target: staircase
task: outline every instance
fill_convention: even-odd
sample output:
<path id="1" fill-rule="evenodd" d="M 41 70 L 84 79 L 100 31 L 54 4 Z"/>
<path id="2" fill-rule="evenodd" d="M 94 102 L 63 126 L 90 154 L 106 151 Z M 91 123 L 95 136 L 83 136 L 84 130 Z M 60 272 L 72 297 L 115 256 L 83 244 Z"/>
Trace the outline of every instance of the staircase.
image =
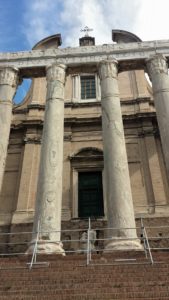
<path id="1" fill-rule="evenodd" d="M 140 252 L 127 253 L 123 252 L 117 253 L 103 255 L 97 254 L 92 256 L 92 262 L 86 267 L 86 256 L 82 254 L 77 255 L 68 255 L 65 257 L 54 255 L 38 256 L 39 265 L 34 265 L 31 271 L 26 263 L 30 261 L 30 257 L 26 256 L 18 258 L 14 257 L 0 259 L 0 299 L 21 300 L 51 299 L 64 300 L 77 300 L 88 299 L 92 300 L 96 299 L 105 300 L 107 299 L 112 300 L 116 299 L 125 300 L 133 299 L 136 300 L 155 300 L 169 299 L 169 252 L 164 252 L 152 253 L 155 262 L 152 266 L 149 260 L 144 258 L 144 254 Z"/>

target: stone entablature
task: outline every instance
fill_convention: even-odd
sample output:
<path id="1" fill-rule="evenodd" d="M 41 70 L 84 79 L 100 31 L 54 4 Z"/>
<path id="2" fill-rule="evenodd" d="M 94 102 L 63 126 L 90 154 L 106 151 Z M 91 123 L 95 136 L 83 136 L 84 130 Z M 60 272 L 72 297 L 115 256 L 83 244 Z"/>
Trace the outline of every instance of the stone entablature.
<path id="1" fill-rule="evenodd" d="M 38 77 L 46 74 L 45 67 L 50 65 L 54 63 L 63 64 L 70 67 L 76 66 L 80 64 L 86 64 L 95 65 L 101 61 L 109 59 L 114 59 L 118 60 L 119 64 L 119 69 L 120 71 L 136 69 L 145 69 L 145 60 L 155 55 L 159 54 L 163 54 L 167 59 L 169 56 L 169 43 L 168 39 L 163 41 L 155 41 L 134 43 L 120 44 L 107 44 L 100 46 L 92 46 L 71 48 L 38 50 L 17 52 L 11 53 L 0 53 L 0 67 L 2 68 L 6 66 L 14 66 L 21 70 L 21 75 L 24 77 Z"/>

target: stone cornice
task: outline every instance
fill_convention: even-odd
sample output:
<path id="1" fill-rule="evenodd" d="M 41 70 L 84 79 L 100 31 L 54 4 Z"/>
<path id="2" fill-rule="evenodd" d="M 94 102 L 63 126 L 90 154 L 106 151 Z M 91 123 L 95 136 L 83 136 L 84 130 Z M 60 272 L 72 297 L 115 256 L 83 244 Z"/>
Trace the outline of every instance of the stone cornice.
<path id="1" fill-rule="evenodd" d="M 99 115 L 95 117 L 82 118 L 72 117 L 66 117 L 65 115 L 64 123 L 67 127 L 67 125 L 73 126 L 72 125 L 76 126 L 82 125 L 86 126 L 87 125 L 101 125 L 101 115 Z M 126 122 L 134 121 L 135 122 L 140 122 L 140 120 L 149 119 L 157 120 L 156 119 L 156 113 L 154 112 L 143 112 L 141 113 L 135 113 L 128 115 L 123 114 L 123 121 Z M 11 127 L 13 129 L 18 129 L 32 127 L 37 127 L 42 128 L 43 126 L 43 120 L 38 119 L 30 120 L 24 120 L 20 122 L 15 125 L 15 121 L 12 122 Z M 69 141 L 69 136 L 68 139 Z"/>
<path id="2" fill-rule="evenodd" d="M 91 107 L 100 106 L 101 108 L 101 101 L 93 102 L 73 102 L 69 101 L 71 102 L 65 102 L 65 108 L 68 107 L 76 108 L 77 106 L 77 108 L 84 107 Z M 122 107 L 124 105 L 129 105 L 142 103 L 151 102 L 149 103 L 154 103 L 150 97 L 139 97 L 141 98 L 129 99 L 121 99 L 120 103 L 121 103 Z"/>
<path id="3" fill-rule="evenodd" d="M 157 54 L 163 54 L 167 58 L 169 58 L 169 40 L 162 40 L 160 41 L 139 42 L 133 43 L 111 44 L 107 44 L 100 46 L 93 46 L 70 48 L 57 49 L 37 50 L 19 52 L 7 53 L 0 53 L 0 68 L 7 66 L 15 67 L 19 69 L 22 76 L 25 77 L 35 77 L 44 76 L 46 73 L 46 67 L 54 63 L 63 64 L 69 67 L 72 67 L 85 64 L 96 65 L 100 62 L 104 60 L 109 60 L 116 59 L 119 63 L 119 70 L 141 69 L 145 67 L 145 60 Z"/>
<path id="4" fill-rule="evenodd" d="M 70 107 L 74 108 L 87 107 L 91 107 L 100 106 L 101 108 L 101 101 L 93 102 L 68 102 L 68 101 L 64 103 L 65 107 L 65 108 Z M 13 107 L 13 113 L 16 114 L 27 114 L 30 109 L 34 109 L 45 110 L 45 105 L 43 104 L 30 104 L 25 108 L 20 108 L 16 106 Z M 150 97 L 139 97 L 141 98 L 131 99 L 127 99 L 129 100 L 123 99 L 121 99 L 121 105 L 128 105 L 137 104 L 145 102 L 155 103 L 154 102 Z"/>
<path id="5" fill-rule="evenodd" d="M 98 117 L 79 118 L 75 117 L 65 117 L 64 122 L 66 125 L 71 124 L 69 125 L 75 124 L 79 125 L 80 124 L 101 124 L 101 115 L 96 116 Z M 126 121 L 134 120 L 136 121 L 140 121 L 140 119 L 146 119 L 150 118 L 152 119 L 156 119 L 156 113 L 154 112 L 146 112 L 141 113 L 135 113 L 128 115 L 123 114 L 123 120 Z M 15 121 L 12 122 L 11 126 L 12 128 L 35 127 L 33 126 L 43 127 L 43 120 L 38 120 L 40 119 L 35 120 L 26 120 L 22 121 L 16 125 L 15 126 Z"/>
<path id="6" fill-rule="evenodd" d="M 41 104 L 30 104 L 26 107 L 28 107 L 28 110 L 33 109 L 45 110 L 45 105 Z"/>
<path id="7" fill-rule="evenodd" d="M 123 114 L 123 120 L 125 121 L 129 121 L 131 120 L 135 122 L 140 122 L 140 120 L 145 119 L 156 119 L 156 113 L 154 112 L 143 112 L 141 113 L 135 113 L 128 115 Z"/>

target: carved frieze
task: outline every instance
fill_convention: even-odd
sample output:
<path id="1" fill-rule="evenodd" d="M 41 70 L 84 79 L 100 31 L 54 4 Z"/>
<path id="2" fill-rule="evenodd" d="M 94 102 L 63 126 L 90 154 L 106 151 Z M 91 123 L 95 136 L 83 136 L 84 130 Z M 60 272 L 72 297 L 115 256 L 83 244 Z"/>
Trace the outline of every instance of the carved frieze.
<path id="1" fill-rule="evenodd" d="M 0 85 L 9 85 L 13 87 L 15 87 L 19 84 L 18 69 L 10 67 L 5 67 L 1 69 L 0 70 Z"/>
<path id="2" fill-rule="evenodd" d="M 145 42 L 122 44 L 107 44 L 100 46 L 94 46 L 59 49 L 55 49 L 37 50 L 21 52 L 9 53 L 0 53 L 0 66 L 4 67 L 5 66 L 15 67 L 21 70 L 21 75 L 28 77 L 35 77 L 42 74 L 42 67 L 43 69 L 43 77 L 45 74 L 45 67 L 55 63 L 60 64 L 64 64 L 67 66 L 75 66 L 85 64 L 95 65 L 103 60 L 116 58 L 120 63 L 120 69 L 136 69 L 138 63 L 138 68 L 144 68 L 144 60 L 157 53 L 163 53 L 167 57 L 169 57 L 169 41 L 168 40 L 164 41 L 157 41 Z"/>
<path id="3" fill-rule="evenodd" d="M 163 55 L 159 54 L 157 55 L 156 55 L 151 58 L 147 59 L 147 68 L 150 78 L 154 75 L 156 74 L 160 74 L 165 73 L 163 74 L 168 74 L 168 67 L 166 58 Z"/>

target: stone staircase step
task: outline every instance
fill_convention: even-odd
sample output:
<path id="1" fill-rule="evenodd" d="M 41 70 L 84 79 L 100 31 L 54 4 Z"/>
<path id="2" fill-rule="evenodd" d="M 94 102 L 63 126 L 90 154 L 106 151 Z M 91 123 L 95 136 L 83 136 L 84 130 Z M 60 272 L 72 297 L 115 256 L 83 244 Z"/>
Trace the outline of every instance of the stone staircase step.
<path id="1" fill-rule="evenodd" d="M 143 253 L 138 252 L 130 253 L 123 252 L 118 253 L 100 255 L 96 254 L 92 256 L 92 265 L 86 266 L 86 255 L 71 255 L 64 257 L 56 255 L 42 255 L 37 258 L 41 263 L 49 262 L 49 266 L 37 266 L 29 271 L 27 263 L 31 261 L 31 257 L 27 256 L 6 258 L 0 258 L 0 300 L 7 299 L 16 300 L 36 300 L 51 299 L 64 300 L 97 299 L 104 300 L 109 299 L 130 300 L 128 299 L 139 300 L 164 300 L 169 299 L 169 252 L 154 253 L 154 258 L 160 261 L 160 264 L 133 264 L 105 265 L 113 263 L 111 262 L 120 259 L 125 261 L 127 257 L 130 259 L 136 258 L 138 263 L 142 263 L 146 261 Z M 103 265 L 93 265 L 101 263 Z"/>

